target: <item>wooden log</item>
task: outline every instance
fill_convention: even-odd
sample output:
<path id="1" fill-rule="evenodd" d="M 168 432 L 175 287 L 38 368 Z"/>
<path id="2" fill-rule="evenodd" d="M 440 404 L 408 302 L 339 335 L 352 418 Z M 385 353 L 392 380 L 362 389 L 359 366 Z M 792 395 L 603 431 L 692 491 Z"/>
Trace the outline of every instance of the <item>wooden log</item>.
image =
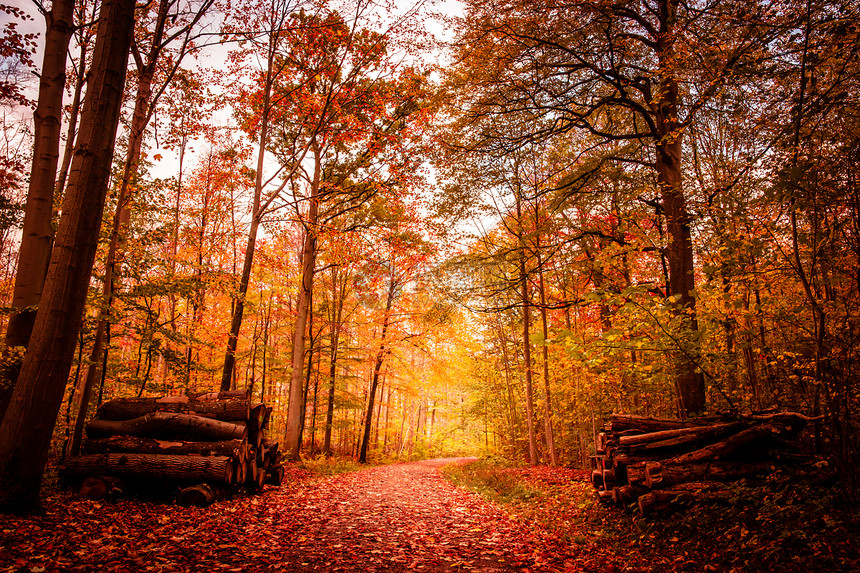
<path id="1" fill-rule="evenodd" d="M 230 483 L 232 476 L 232 460 L 224 456 L 187 456 L 126 453 L 128 454 L 95 454 L 70 458 L 63 463 L 62 471 L 65 476 L 76 477 L 106 474 L 138 478 L 212 481 Z"/>
<path id="2" fill-rule="evenodd" d="M 186 394 L 190 400 L 201 401 L 213 401 L 237 399 L 246 399 L 250 400 L 250 393 L 246 390 L 236 390 L 234 391 L 204 392 L 193 392 L 187 391 Z"/>
<path id="3" fill-rule="evenodd" d="M 612 488 L 613 502 L 617 505 L 621 506 L 630 503 L 647 493 L 647 489 L 642 487 L 631 485 L 625 485 Z"/>
<path id="4" fill-rule="evenodd" d="M 220 501 L 229 497 L 229 489 L 219 484 L 202 483 L 182 489 L 177 496 L 177 502 L 184 507 L 194 506 L 197 507 L 207 507 L 216 501 Z"/>
<path id="5" fill-rule="evenodd" d="M 598 500 L 602 503 L 611 503 L 613 500 L 613 496 L 612 491 L 603 489 L 597 491 Z"/>
<path id="6" fill-rule="evenodd" d="M 233 483 L 240 485 L 246 483 L 247 469 L 247 460 L 240 463 L 235 463 L 233 467 Z"/>
<path id="7" fill-rule="evenodd" d="M 249 430 L 261 430 L 263 427 L 267 417 L 267 407 L 263 403 L 258 403 L 250 406 L 248 421 Z"/>
<path id="8" fill-rule="evenodd" d="M 638 451 L 645 449 L 655 449 L 680 445 L 686 445 L 690 443 L 709 439 L 713 440 L 730 434 L 743 428 L 743 423 L 726 423 L 716 425 L 674 429 L 634 435 L 621 436 L 618 440 L 620 447 Z"/>
<path id="9" fill-rule="evenodd" d="M 669 459 L 665 463 L 669 465 L 675 465 L 697 463 L 724 458 L 732 454 L 741 448 L 756 442 L 765 441 L 769 438 L 779 438 L 780 429 L 770 424 L 761 424 L 744 430 L 730 436 L 719 442 L 694 451 L 679 455 Z"/>
<path id="10" fill-rule="evenodd" d="M 269 424 L 273 410 L 273 408 L 267 405 L 265 408 L 263 420 L 260 427 L 265 430 L 269 427 Z"/>
<path id="11" fill-rule="evenodd" d="M 634 485 L 642 483 L 645 481 L 646 473 L 646 462 L 639 462 L 628 465 L 626 469 L 627 471 L 627 480 L 629 484 Z"/>
<path id="12" fill-rule="evenodd" d="M 78 494 L 82 499 L 99 500 L 108 498 L 112 499 L 121 494 L 125 487 L 120 479 L 114 476 L 90 476 L 84 479 L 79 489 Z"/>
<path id="13" fill-rule="evenodd" d="M 255 430 L 249 428 L 247 436 L 248 440 L 249 447 L 250 447 L 256 450 L 260 448 L 262 444 L 263 436 L 263 430 Z"/>
<path id="14" fill-rule="evenodd" d="M 247 450 L 247 440 L 241 439 L 212 442 L 205 442 L 174 440 L 159 440 L 129 435 L 117 435 L 102 439 L 86 440 L 82 443 L 82 454 L 117 453 L 138 453 L 172 455 L 212 455 L 232 457 L 239 460 L 244 461 Z"/>
<path id="15" fill-rule="evenodd" d="M 665 419 L 632 415 L 612 414 L 610 418 L 610 427 L 612 432 L 617 433 L 625 430 L 634 429 L 646 432 L 652 432 L 683 428 L 694 427 L 704 425 L 714 419 L 704 419 L 695 421 L 687 420 Z"/>
<path id="16" fill-rule="evenodd" d="M 681 508 L 687 504 L 693 498 L 689 493 L 672 491 L 654 491 L 641 495 L 638 499 L 638 506 L 641 514 L 646 515 L 656 512 L 665 512 Z"/>
<path id="17" fill-rule="evenodd" d="M 261 442 L 261 447 L 266 449 L 272 457 L 279 451 L 279 444 L 277 441 L 265 438 Z"/>
<path id="18" fill-rule="evenodd" d="M 256 485 L 259 478 L 259 469 L 256 462 L 256 459 L 252 457 L 247 461 L 245 465 L 246 469 L 246 473 L 244 483 L 245 485 L 252 486 Z"/>
<path id="19" fill-rule="evenodd" d="M 154 412 L 132 420 L 114 421 L 95 419 L 89 422 L 86 428 L 87 436 L 91 438 L 100 438 L 116 435 L 133 435 L 154 438 L 171 438 L 182 437 L 186 439 L 194 439 L 216 441 L 243 439 L 248 435 L 246 425 L 220 421 L 209 418 L 187 414 L 160 412 Z"/>
<path id="20" fill-rule="evenodd" d="M 603 473 L 601 470 L 596 469 L 592 470 L 591 477 L 591 482 L 594 488 L 599 488 L 604 486 Z"/>
<path id="21" fill-rule="evenodd" d="M 648 462 L 646 468 L 646 476 L 644 482 L 646 486 L 653 489 L 657 488 L 661 489 L 687 482 L 710 481 L 728 481 L 769 470 L 774 465 L 770 462 L 756 462 L 750 463 L 714 461 L 703 463 L 673 464 L 654 462 Z"/>
<path id="22" fill-rule="evenodd" d="M 111 400 L 101 405 L 98 410 L 97 417 L 106 420 L 127 420 L 137 418 L 156 411 L 193 414 L 223 421 L 247 421 L 250 414 L 250 402 L 247 397 L 208 401 L 191 400 L 186 396 L 173 397 L 169 396 L 164 398 L 124 398 Z"/>
<path id="23" fill-rule="evenodd" d="M 285 469 L 281 464 L 276 466 L 270 466 L 266 478 L 266 483 L 277 486 L 282 486 L 283 480 L 285 473 Z"/>

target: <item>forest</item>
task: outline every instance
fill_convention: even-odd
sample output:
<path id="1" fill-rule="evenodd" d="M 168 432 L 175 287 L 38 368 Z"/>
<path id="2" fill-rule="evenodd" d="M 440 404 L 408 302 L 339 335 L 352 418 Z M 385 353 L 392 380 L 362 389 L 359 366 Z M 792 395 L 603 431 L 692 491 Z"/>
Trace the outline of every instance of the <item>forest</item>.
<path id="1" fill-rule="evenodd" d="M 85 425 L 108 400 L 244 390 L 272 408 L 270 427 L 288 461 L 335 455 L 373 463 L 468 455 L 496 456 L 524 464 L 586 468 L 599 449 L 604 424 L 613 413 L 685 420 L 793 411 L 811 422 L 799 446 L 831 471 L 846 499 L 858 499 L 860 265 L 860 7 L 849 0 L 473 0 L 411 3 L 364 0 L 39 0 L 0 5 L 0 281 L 2 349 L 0 373 L 0 510 L 17 514 L 39 507 L 42 477 L 80 451 Z"/>

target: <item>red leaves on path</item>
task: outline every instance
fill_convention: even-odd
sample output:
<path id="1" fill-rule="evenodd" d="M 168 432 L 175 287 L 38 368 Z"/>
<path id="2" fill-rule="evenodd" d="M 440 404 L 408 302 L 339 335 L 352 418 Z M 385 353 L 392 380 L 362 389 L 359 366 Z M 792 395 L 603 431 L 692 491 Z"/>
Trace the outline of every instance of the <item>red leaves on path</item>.
<path id="1" fill-rule="evenodd" d="M 282 488 L 267 488 L 262 495 L 218 503 L 204 510 L 126 500 L 113 504 L 85 501 L 61 495 L 47 500 L 43 516 L 24 518 L 0 516 L 0 571 L 305 571 L 380 572 L 422 571 L 441 572 L 464 571 L 500 572 L 557 570 L 540 558 L 540 542 L 497 507 L 446 482 L 437 471 L 446 461 L 437 460 L 387 466 L 316 480 L 293 470 Z"/>

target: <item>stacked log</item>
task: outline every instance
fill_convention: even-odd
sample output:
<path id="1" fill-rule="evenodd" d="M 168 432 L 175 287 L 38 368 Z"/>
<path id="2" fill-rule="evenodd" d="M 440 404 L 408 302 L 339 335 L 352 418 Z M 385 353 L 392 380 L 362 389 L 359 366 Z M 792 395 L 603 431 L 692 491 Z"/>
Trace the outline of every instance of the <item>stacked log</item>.
<path id="1" fill-rule="evenodd" d="M 811 418 L 798 413 L 787 412 L 724 418 L 702 418 L 690 420 L 677 420 L 613 414 L 599 437 L 596 455 L 592 457 L 592 483 L 601 502 L 625 506 L 635 503 L 642 514 L 680 507 L 697 497 L 719 492 L 721 483 L 768 471 L 776 465 L 792 458 L 798 447 L 794 441 Z"/>
<path id="2" fill-rule="evenodd" d="M 86 427 L 87 438 L 82 442 L 82 455 L 67 459 L 62 468 L 66 479 L 84 480 L 80 494 L 89 497 L 102 497 L 120 489 L 118 480 L 131 480 L 143 483 L 180 486 L 178 501 L 183 504 L 204 506 L 229 496 L 240 486 L 254 492 L 261 491 L 265 483 L 282 484 L 284 471 L 278 443 L 264 438 L 272 409 L 261 403 L 252 404 L 248 392 L 193 393 L 157 398 L 125 398 L 108 401 L 100 406 L 95 417 Z"/>

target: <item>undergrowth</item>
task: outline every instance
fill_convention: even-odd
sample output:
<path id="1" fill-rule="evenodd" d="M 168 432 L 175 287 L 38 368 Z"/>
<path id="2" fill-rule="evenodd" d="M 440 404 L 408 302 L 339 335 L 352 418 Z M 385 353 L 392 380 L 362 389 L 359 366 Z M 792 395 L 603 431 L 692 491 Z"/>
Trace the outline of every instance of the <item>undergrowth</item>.
<path id="1" fill-rule="evenodd" d="M 365 464 L 360 464 L 351 457 L 331 456 L 326 456 L 321 454 L 316 456 L 305 458 L 297 465 L 317 476 L 327 476 L 358 471 L 369 466 Z"/>
<path id="2" fill-rule="evenodd" d="M 669 514 L 641 517 L 632 506 L 623 509 L 597 503 L 586 471 L 543 467 L 519 467 L 500 459 L 488 459 L 461 465 L 450 465 L 444 469 L 445 476 L 456 485 L 467 488 L 504 505 L 514 517 L 551 539 L 577 570 L 645 572 L 685 571 L 728 572 L 839 572 L 860 571 L 860 520 L 855 507 L 846 503 L 839 493 L 835 480 L 824 478 L 815 468 L 776 471 L 761 479 L 727 484 L 723 495 L 686 507 L 678 507 Z"/>

